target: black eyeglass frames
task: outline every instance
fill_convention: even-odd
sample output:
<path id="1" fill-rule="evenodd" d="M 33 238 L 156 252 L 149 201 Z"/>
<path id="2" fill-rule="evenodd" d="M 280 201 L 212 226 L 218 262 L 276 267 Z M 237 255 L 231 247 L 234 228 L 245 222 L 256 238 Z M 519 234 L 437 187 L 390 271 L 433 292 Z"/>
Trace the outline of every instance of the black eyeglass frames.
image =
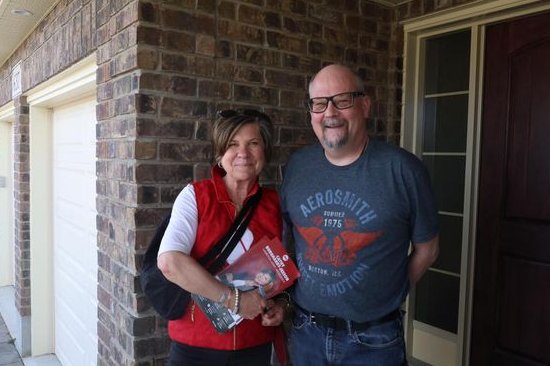
<path id="1" fill-rule="evenodd" d="M 321 97 L 311 98 L 305 101 L 306 106 L 310 112 L 317 113 L 321 113 L 325 111 L 328 107 L 329 102 L 331 102 L 335 108 L 340 110 L 347 109 L 353 106 L 355 97 L 360 96 L 365 96 L 364 92 L 360 91 L 356 91 L 352 92 L 347 92 L 341 93 L 328 97 Z"/>

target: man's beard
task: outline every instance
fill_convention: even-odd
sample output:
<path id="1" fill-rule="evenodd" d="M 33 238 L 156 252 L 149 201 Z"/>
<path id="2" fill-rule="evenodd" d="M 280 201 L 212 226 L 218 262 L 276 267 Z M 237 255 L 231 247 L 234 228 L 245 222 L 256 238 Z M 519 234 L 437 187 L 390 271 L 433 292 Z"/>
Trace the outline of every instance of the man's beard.
<path id="1" fill-rule="evenodd" d="M 349 135 L 344 129 L 341 134 L 334 137 L 330 140 L 329 139 L 326 132 L 329 130 L 331 126 L 340 125 L 341 119 L 324 119 L 323 136 L 323 147 L 330 149 L 336 149 L 341 147 L 345 145 L 349 140 Z"/>

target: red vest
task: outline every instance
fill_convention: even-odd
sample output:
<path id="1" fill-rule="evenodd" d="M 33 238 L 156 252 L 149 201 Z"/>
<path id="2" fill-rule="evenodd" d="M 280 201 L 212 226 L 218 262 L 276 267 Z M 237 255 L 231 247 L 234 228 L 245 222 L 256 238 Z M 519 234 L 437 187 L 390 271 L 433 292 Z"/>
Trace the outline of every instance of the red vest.
<path id="1" fill-rule="evenodd" d="M 261 325 L 261 315 L 252 320 L 244 320 L 229 332 L 221 334 L 216 331 L 209 320 L 195 304 L 191 301 L 183 317 L 177 320 L 169 321 L 168 327 L 170 338 L 175 341 L 192 346 L 223 350 L 237 350 L 272 342 L 274 338 L 276 327 L 265 327 Z M 236 208 L 230 199 L 222 178 L 222 171 L 215 166 L 212 171 L 212 179 L 193 183 L 198 209 L 198 226 L 196 240 L 191 253 L 192 258 L 199 258 L 205 255 L 228 230 L 236 216 Z M 281 239 L 282 227 L 282 221 L 278 195 L 274 189 L 264 188 L 262 197 L 247 228 L 253 233 L 255 243 L 264 236 Z M 247 196 L 249 197 L 255 193 L 259 186 L 257 182 Z"/>

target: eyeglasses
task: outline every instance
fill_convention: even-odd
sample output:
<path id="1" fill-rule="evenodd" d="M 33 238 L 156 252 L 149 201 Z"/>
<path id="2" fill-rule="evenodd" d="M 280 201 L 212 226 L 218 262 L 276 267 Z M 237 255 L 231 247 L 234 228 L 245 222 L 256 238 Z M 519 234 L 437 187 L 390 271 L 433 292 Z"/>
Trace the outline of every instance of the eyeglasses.
<path id="1" fill-rule="evenodd" d="M 355 97 L 360 96 L 365 96 L 364 92 L 360 91 L 353 92 L 347 92 L 341 93 L 328 97 L 319 97 L 313 98 L 306 100 L 306 105 L 309 111 L 315 113 L 322 113 L 328 108 L 329 100 L 335 108 L 340 110 L 347 109 L 353 106 Z"/>
<path id="2" fill-rule="evenodd" d="M 233 110 L 229 109 L 227 110 L 220 110 L 216 113 L 218 117 L 227 118 L 232 118 L 237 116 L 244 117 L 250 117 L 262 119 L 267 121 L 271 121 L 271 120 L 265 113 L 252 109 L 241 109 Z"/>

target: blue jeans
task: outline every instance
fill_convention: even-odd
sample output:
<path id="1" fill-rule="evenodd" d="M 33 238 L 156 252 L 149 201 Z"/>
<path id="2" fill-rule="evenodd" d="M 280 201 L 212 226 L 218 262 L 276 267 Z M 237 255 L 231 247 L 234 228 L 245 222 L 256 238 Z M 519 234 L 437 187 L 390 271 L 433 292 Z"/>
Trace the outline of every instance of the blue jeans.
<path id="1" fill-rule="evenodd" d="M 313 324 L 308 316 L 297 307 L 289 334 L 289 350 L 292 366 L 398 366 L 407 365 L 402 318 L 395 319 L 382 324 L 374 325 L 365 330 L 358 331 L 352 330 L 336 330 Z"/>

